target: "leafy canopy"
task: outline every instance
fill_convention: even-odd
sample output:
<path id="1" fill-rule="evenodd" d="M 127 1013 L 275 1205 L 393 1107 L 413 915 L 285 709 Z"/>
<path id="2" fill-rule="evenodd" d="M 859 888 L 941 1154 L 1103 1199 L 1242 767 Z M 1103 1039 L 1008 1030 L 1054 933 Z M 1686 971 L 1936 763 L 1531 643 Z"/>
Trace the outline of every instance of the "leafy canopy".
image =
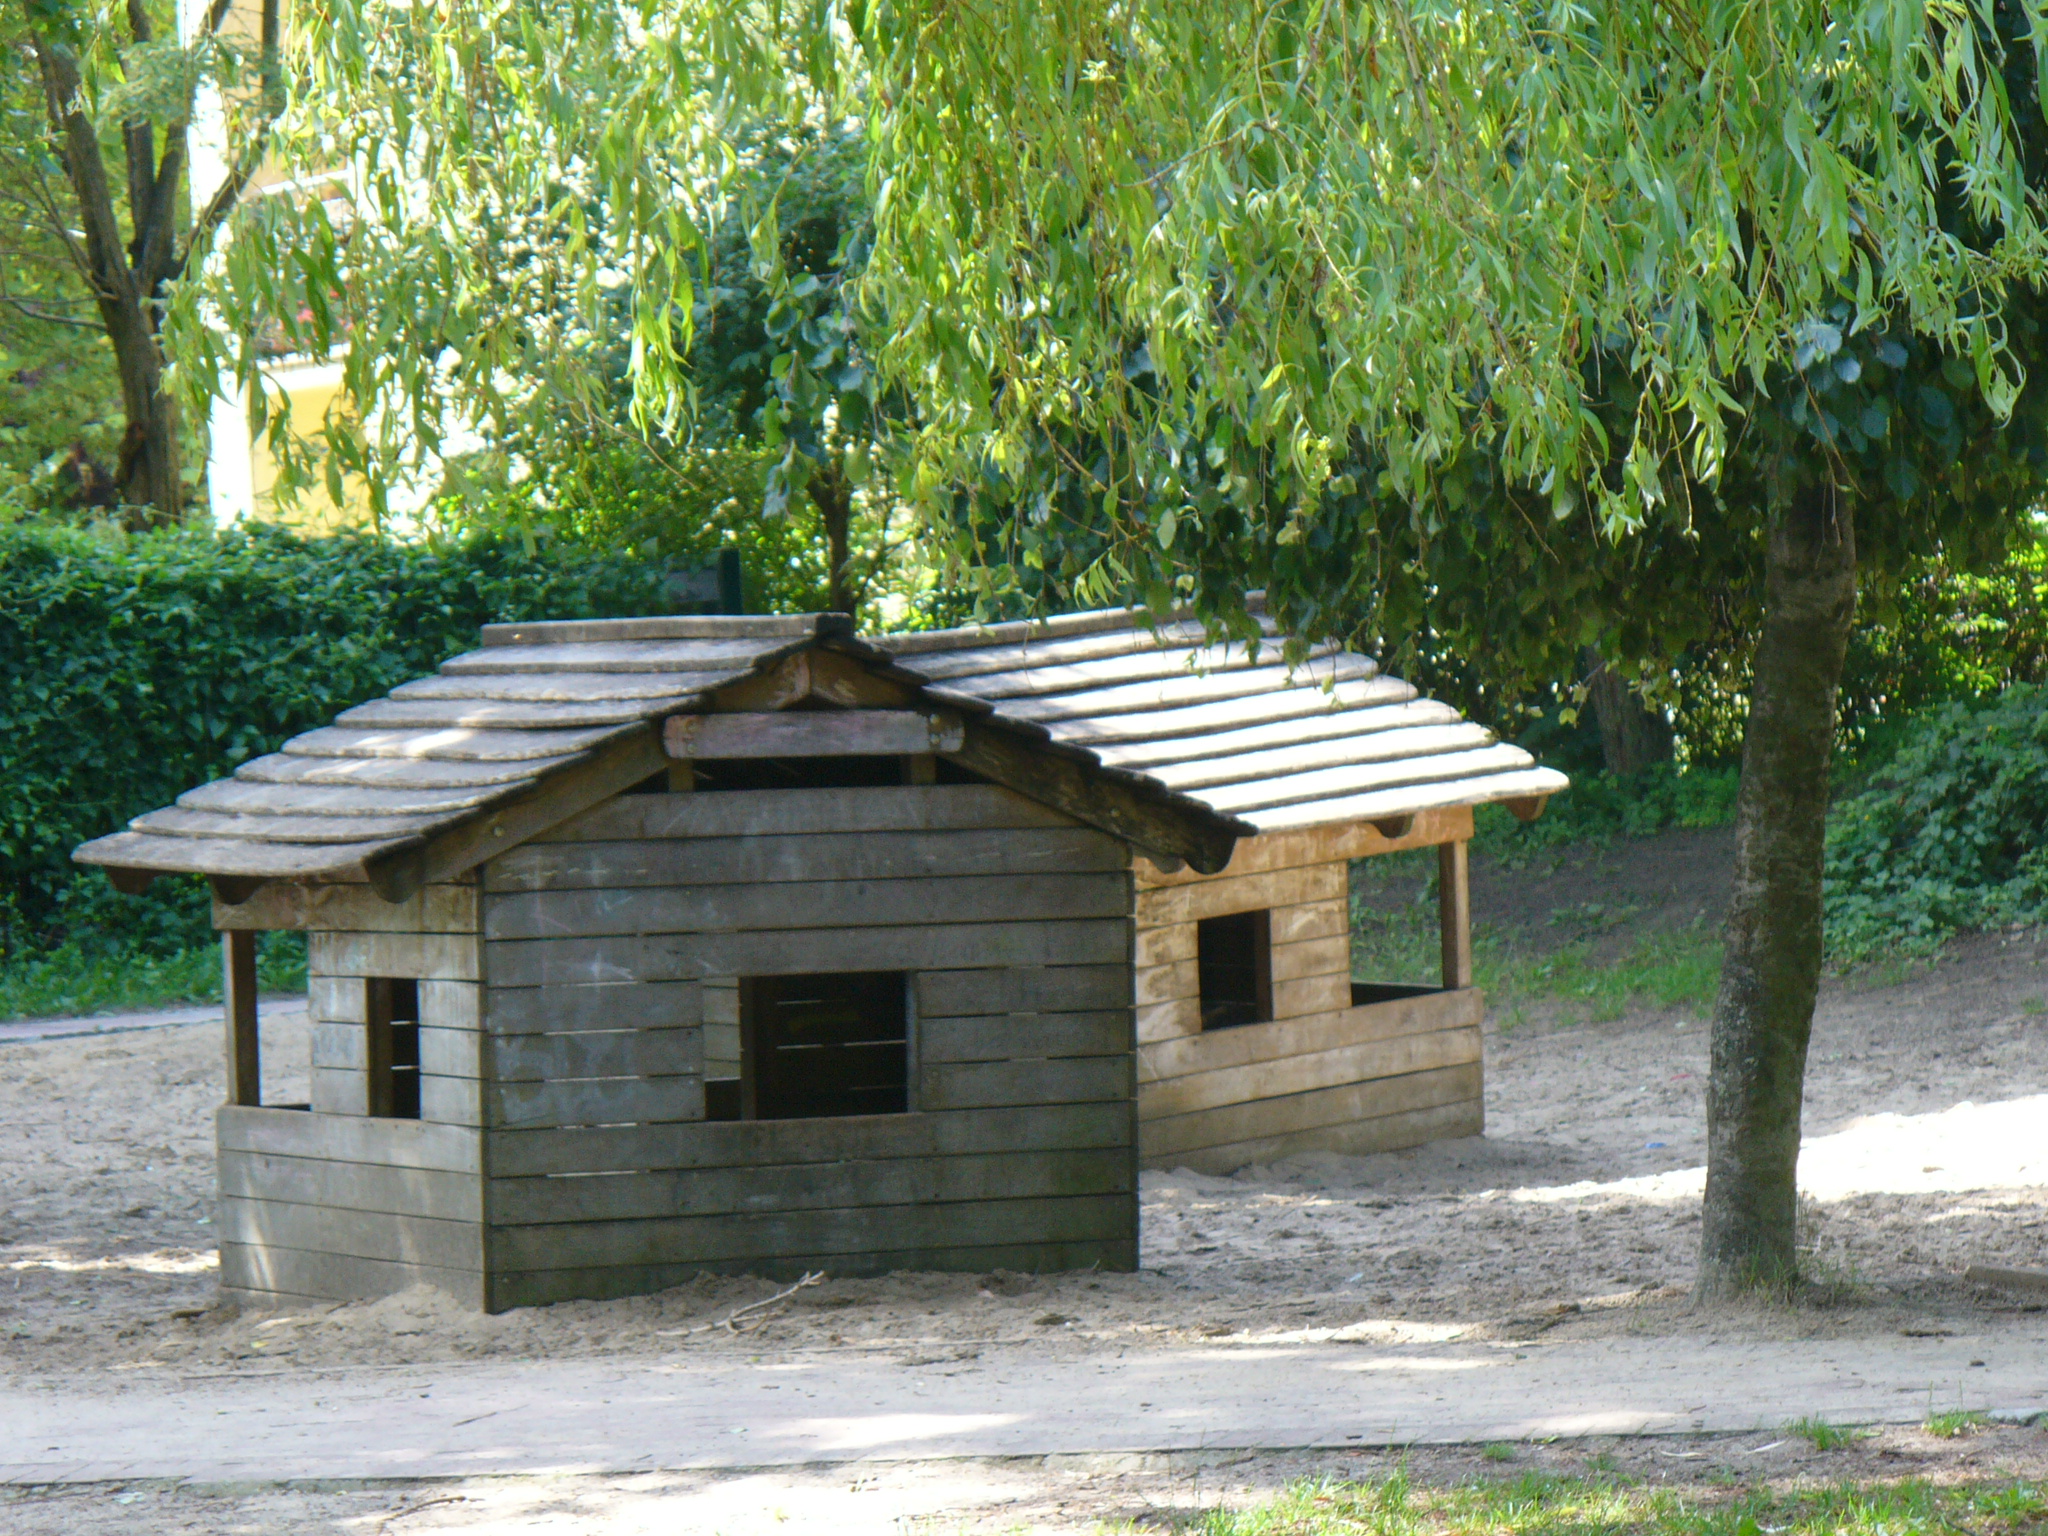
<path id="1" fill-rule="evenodd" d="M 1055 479 L 1102 513 L 1076 594 L 1171 593 L 1189 525 L 1257 519 L 1280 547 L 1308 538 L 1328 497 L 1395 495 L 1425 543 L 1460 515 L 1444 485 L 1475 443 L 1533 503 L 1534 537 L 1601 538 L 1661 517 L 1687 527 L 1673 484 L 1714 482 L 1744 406 L 1875 324 L 1961 362 L 1968 391 L 1994 419 L 2011 408 L 2024 378 L 2002 323 L 2004 293 L 2048 268 L 2016 123 L 2039 121 L 2040 102 L 2011 97 L 2001 49 L 2039 47 L 2039 0 L 2020 0 L 2002 37 L 1990 4 L 1736 0 L 1360 5 L 1320 0 L 992 0 L 969 9 L 928 0 L 820 0 L 803 8 L 680 1 L 520 0 L 447 8 L 368 3 L 304 7 L 293 42 L 301 95 L 279 138 L 301 166 L 354 166 L 326 200 L 265 199 L 180 313 L 179 346 L 196 389 L 221 365 L 250 371 L 256 334 L 313 351 L 343 344 L 357 417 L 337 426 L 337 465 L 381 485 L 405 460 L 437 449 L 451 406 L 488 431 L 590 400 L 596 371 L 578 367 L 608 293 L 630 294 L 634 401 L 640 421 L 676 429 L 692 411 L 691 342 L 713 234 L 734 207 L 773 220 L 772 195 L 744 191 L 737 147 L 764 125 L 855 123 L 864 137 L 875 230 L 859 286 L 880 376 L 918 402 L 891 444 L 899 490 L 943 522 L 963 484 L 1032 521 Z M 243 327 L 238 357 L 198 324 L 203 298 Z M 1619 404 L 1588 399 L 1601 358 L 1630 384 Z"/>

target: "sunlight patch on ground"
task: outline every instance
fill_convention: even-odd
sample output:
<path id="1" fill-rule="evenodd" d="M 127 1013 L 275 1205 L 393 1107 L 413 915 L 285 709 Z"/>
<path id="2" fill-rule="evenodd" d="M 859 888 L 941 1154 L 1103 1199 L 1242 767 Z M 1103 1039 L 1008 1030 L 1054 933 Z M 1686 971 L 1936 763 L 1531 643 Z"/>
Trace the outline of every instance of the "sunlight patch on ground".
<path id="1" fill-rule="evenodd" d="M 15 1260 L 4 1265 L 7 1270 L 16 1272 L 37 1270 L 67 1273 L 133 1272 L 160 1275 L 186 1275 L 206 1272 L 218 1269 L 218 1254 L 212 1251 L 201 1252 L 188 1249 L 166 1249 L 146 1253 L 117 1255 L 93 1259 L 76 1259 L 55 1255 Z"/>
<path id="2" fill-rule="evenodd" d="M 1799 1172 L 1800 1192 L 1823 1202 L 1877 1194 L 1927 1194 L 2048 1185 L 2048 1094 L 1989 1104 L 1963 1102 L 1941 1112 L 1916 1115 L 1885 1113 L 1855 1119 L 1844 1130 L 1803 1141 Z M 1592 1181 L 1508 1191 L 1511 1201 L 1546 1204 L 1602 1197 L 1669 1203 L 1698 1199 L 1704 1190 L 1704 1168 L 1695 1167 L 1604 1182 Z"/>

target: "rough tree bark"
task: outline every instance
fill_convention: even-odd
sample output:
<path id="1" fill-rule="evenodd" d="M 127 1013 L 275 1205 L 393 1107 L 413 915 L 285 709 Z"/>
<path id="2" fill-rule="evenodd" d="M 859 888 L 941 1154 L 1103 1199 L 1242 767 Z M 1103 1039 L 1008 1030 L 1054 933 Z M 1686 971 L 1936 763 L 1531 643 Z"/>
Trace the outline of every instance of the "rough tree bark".
<path id="1" fill-rule="evenodd" d="M 1830 758 L 1836 722 L 1836 695 L 1856 600 L 1856 561 L 1852 506 L 1830 486 L 1804 489 L 1770 532 L 1766 560 L 1766 614 L 1757 653 L 1736 813 L 1736 868 L 1726 927 L 1726 951 L 1712 1030 L 1708 1120 L 1708 1159 L 1698 1290 L 1709 1299 L 1760 1289 L 1785 1290 L 1796 1282 L 1796 1174 L 1805 1068 L 1822 954 L 1822 874 Z"/>
<path id="2" fill-rule="evenodd" d="M 853 613 L 857 599 L 847 578 L 850 556 L 850 529 L 853 488 L 837 466 L 814 472 L 809 483 L 809 492 L 821 515 L 827 537 L 828 551 L 828 585 L 826 605 L 829 612 Z"/>
<path id="3" fill-rule="evenodd" d="M 267 137 L 267 125 L 281 107 L 279 0 L 262 0 L 261 27 L 263 129 L 245 146 L 222 185 L 194 212 L 191 231 L 180 241 L 181 194 L 189 167 L 189 130 L 196 84 L 189 86 L 162 130 L 145 118 L 130 119 L 121 125 L 130 236 L 125 242 L 97 126 L 90 117 L 77 52 L 49 30 L 48 7 L 25 0 L 29 41 L 38 67 L 49 124 L 75 204 L 76 227 L 57 230 L 94 299 L 116 360 L 126 423 L 116 481 L 123 504 L 151 509 L 150 521 L 175 522 L 183 512 L 182 433 L 177 401 L 163 389 L 164 362 L 158 337 L 167 287 L 182 274 L 195 251 L 205 250 L 255 172 Z M 155 41 L 143 0 L 129 0 L 125 13 L 134 45 Z M 213 0 L 200 24 L 207 35 L 219 30 L 231 0 Z"/>
<path id="4" fill-rule="evenodd" d="M 1581 657 L 1587 673 L 1587 689 L 1602 743 L 1603 761 L 1608 772 L 1619 775 L 1633 774 L 1672 757 L 1674 735 L 1668 722 L 1647 707 L 1593 647 L 1587 647 Z"/>

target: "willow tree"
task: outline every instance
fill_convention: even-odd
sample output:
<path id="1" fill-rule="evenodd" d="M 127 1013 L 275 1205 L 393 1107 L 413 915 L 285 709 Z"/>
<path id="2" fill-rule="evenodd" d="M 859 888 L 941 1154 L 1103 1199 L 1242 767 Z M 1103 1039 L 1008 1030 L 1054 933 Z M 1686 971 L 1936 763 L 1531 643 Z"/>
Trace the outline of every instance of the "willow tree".
<path id="1" fill-rule="evenodd" d="M 346 107 L 292 126 L 302 160 L 357 168 L 354 208 L 273 206 L 232 241 L 212 292 L 224 315 L 345 347 L 358 420 L 405 427 L 348 440 L 351 465 L 372 479 L 433 444 L 453 400 L 479 421 L 574 391 L 575 333 L 505 298 L 544 281 L 556 315 L 623 285 L 633 293 L 635 408 L 649 422 L 689 412 L 688 327 L 708 231 L 726 214 L 737 138 L 767 122 L 853 122 L 865 136 L 876 229 L 861 283 L 878 377 L 906 391 L 917 414 L 889 445 L 899 491 L 981 560 L 967 575 L 996 590 L 1023 570 L 1079 596 L 1192 601 L 1221 630 L 1247 631 L 1242 592 L 1254 584 L 1296 637 L 1466 625 L 1504 675 L 1545 665 L 1559 639 L 1624 661 L 1653 653 L 1645 634 L 1714 623 L 1751 626 L 1756 679 L 1738 811 L 1738 872 L 1716 1021 L 1702 1287 L 1710 1292 L 1791 1280 L 1799 1093 L 1820 957 L 1820 856 L 1835 692 L 1863 551 L 1933 537 L 1945 513 L 1886 478 L 1887 451 L 1940 413 L 1879 419 L 1875 398 L 1845 427 L 1826 394 L 1942 381 L 1941 398 L 1995 437 L 2021 397 L 2031 346 L 2006 320 L 2048 266 L 2036 204 L 2040 12 L 2033 0 L 1617 0 L 1604 5 L 1273 0 L 819 0 L 802 7 L 681 0 L 518 0 L 443 9 L 376 4 L 308 8 L 293 53 L 314 100 Z M 559 260 L 516 272 L 490 266 L 478 228 L 514 217 L 546 227 Z M 1776 430 L 1800 433 L 1799 400 L 1817 412 L 1819 453 L 1730 455 Z M 185 332 L 196 386 L 228 359 L 196 324 Z"/>

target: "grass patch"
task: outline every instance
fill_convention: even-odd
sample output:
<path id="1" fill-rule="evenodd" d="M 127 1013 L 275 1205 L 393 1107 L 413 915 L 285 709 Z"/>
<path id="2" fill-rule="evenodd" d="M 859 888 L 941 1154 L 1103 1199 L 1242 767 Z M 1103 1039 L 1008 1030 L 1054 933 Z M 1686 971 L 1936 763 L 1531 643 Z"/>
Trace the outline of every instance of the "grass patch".
<path id="1" fill-rule="evenodd" d="M 1591 1022 L 1619 1020 L 1633 1007 L 1706 1009 L 1714 1002 L 1723 947 L 1718 932 L 1704 929 L 1654 929 L 1617 944 L 1633 917 L 1632 909 L 1589 905 L 1553 917 L 1556 942 L 1542 946 L 1511 943 L 1480 928 L 1473 937 L 1474 979 L 1497 1009 L 1510 1013 L 1519 1004 L 1563 1002 Z M 1352 900 L 1353 974 L 1363 981 L 1432 982 L 1440 967 L 1440 940 L 1434 892 L 1426 889 L 1418 900 L 1396 904 Z"/>
<path id="2" fill-rule="evenodd" d="M 1498 1463 L 1510 1463 L 1517 1459 L 1517 1450 L 1512 1444 L 1495 1442 L 1484 1445 L 1481 1454 L 1486 1461 Z"/>
<path id="3" fill-rule="evenodd" d="M 1787 1424 L 1784 1429 L 1790 1434 L 1806 1440 L 1817 1450 L 1825 1452 L 1845 1448 L 1866 1437 L 1867 1431 L 1831 1425 L 1819 1418 L 1805 1417 Z"/>
<path id="4" fill-rule="evenodd" d="M 113 953 L 88 953 L 72 944 L 43 954 L 13 958 L 0 965 L 0 1019 L 85 1016 L 214 1001 L 222 997 L 222 959 L 218 945 L 197 946 L 165 956 Z M 279 932 L 258 935 L 258 985 L 265 991 L 303 991 L 307 985 L 304 935 Z"/>
<path id="5" fill-rule="evenodd" d="M 1403 1476 L 1358 1483 L 1319 1482 L 1300 1485 L 1275 1500 L 1241 1511 L 1216 1511 L 1176 1524 L 1174 1530 L 1198 1536 L 1603 1536 L 1894 1536 L 1951 1536 L 1958 1530 L 2005 1533 L 2028 1528 L 2048 1515 L 2048 1494 L 2024 1483 L 1973 1489 L 1937 1487 L 1917 1482 L 1860 1486 L 1846 1485 L 1779 1494 L 1758 1490 L 1702 1501 L 1696 1493 L 1624 1485 L 1607 1478 L 1568 1478 L 1527 1473 L 1506 1479 L 1441 1489 L 1415 1489 Z"/>
<path id="6" fill-rule="evenodd" d="M 1986 1425 L 1990 1421 L 1985 1413 L 1977 1411 L 1955 1410 L 1931 1415 L 1924 1425 L 1925 1431 L 1936 1438 L 1951 1439 L 1961 1438 Z"/>

